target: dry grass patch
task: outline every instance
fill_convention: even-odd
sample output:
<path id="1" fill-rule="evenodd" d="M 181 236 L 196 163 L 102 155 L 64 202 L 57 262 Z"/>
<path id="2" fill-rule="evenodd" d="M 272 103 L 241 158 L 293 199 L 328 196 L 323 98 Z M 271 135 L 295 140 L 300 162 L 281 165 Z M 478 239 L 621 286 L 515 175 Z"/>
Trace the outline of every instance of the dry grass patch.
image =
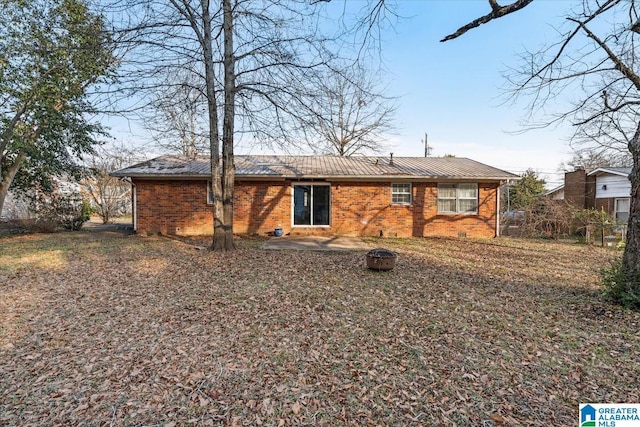
<path id="1" fill-rule="evenodd" d="M 605 303 L 599 295 L 597 271 L 616 253 L 586 246 L 518 240 L 384 239 L 378 243 L 400 253 L 396 269 L 384 274 L 365 269 L 364 252 L 338 253 L 263 251 L 255 240 L 240 240 L 240 250 L 228 255 L 213 254 L 175 240 L 92 233 L 67 233 L 0 239 L 0 424 L 15 425 L 295 425 L 575 425 L 579 402 L 639 402 L 640 315 Z M 48 251 L 60 251 L 64 264 L 29 261 Z"/>

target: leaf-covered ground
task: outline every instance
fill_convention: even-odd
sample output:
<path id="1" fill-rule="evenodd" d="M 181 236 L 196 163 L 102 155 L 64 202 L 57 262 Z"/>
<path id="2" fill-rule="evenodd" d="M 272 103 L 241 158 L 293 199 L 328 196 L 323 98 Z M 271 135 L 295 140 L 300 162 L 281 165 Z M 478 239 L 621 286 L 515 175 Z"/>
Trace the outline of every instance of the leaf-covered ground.
<path id="1" fill-rule="evenodd" d="M 604 249 L 565 243 L 512 240 L 423 239 L 369 241 L 398 252 L 397 267 L 389 273 L 366 270 L 364 252 L 285 252 L 260 250 L 260 240 L 240 240 L 240 250 L 226 256 L 195 249 L 191 244 L 165 238 L 126 236 L 121 234 L 77 232 L 0 238 L 0 425 L 167 426 L 190 425 L 453 425 L 478 426 L 507 425 L 576 425 L 579 402 L 640 402 L 640 315 L 606 303 L 598 293 L 598 272 L 617 253 Z"/>

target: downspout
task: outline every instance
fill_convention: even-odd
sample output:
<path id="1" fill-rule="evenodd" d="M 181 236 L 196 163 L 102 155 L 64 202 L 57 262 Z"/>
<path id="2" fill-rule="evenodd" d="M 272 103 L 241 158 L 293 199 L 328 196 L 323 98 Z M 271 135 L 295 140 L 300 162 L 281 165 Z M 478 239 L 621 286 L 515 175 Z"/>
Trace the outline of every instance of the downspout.
<path id="1" fill-rule="evenodd" d="M 131 181 L 132 189 L 132 218 L 133 228 L 134 232 L 137 232 L 137 188 L 135 184 Z"/>
<path id="2" fill-rule="evenodd" d="M 132 223 L 134 232 L 137 231 L 137 197 L 136 184 L 134 183 L 130 177 L 124 177 L 120 179 L 127 182 L 132 186 Z"/>
<path id="3" fill-rule="evenodd" d="M 500 206 L 501 190 L 503 185 L 501 181 L 497 187 L 496 202 L 496 226 L 495 237 L 499 237 L 500 235 Z"/>
<path id="4" fill-rule="evenodd" d="M 496 230 L 495 237 L 500 237 L 501 233 L 500 232 L 500 223 L 501 225 L 500 216 L 500 207 L 501 209 L 500 201 L 501 197 L 502 189 L 505 185 L 508 188 L 510 181 L 508 178 L 505 182 L 500 182 L 500 183 L 497 189 L 496 206 Z"/>

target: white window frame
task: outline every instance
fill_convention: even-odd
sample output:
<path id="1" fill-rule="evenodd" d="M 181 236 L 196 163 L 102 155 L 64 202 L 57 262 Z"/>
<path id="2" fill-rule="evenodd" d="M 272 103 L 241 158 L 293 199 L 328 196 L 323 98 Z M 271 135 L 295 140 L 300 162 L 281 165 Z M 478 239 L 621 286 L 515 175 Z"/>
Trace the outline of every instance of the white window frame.
<path id="1" fill-rule="evenodd" d="M 629 214 L 631 201 L 630 198 L 615 198 L 614 203 L 614 217 L 617 223 L 627 223 L 628 221 Z M 627 203 L 627 210 L 625 211 L 620 211 L 618 208 L 619 202 L 623 201 Z M 621 213 L 626 213 L 627 215 L 627 219 L 622 221 L 618 221 L 618 215 L 619 211 Z"/>
<path id="2" fill-rule="evenodd" d="M 438 183 L 438 187 L 437 204 L 438 214 L 445 215 L 477 215 L 479 206 L 479 188 L 478 183 Z M 440 200 L 454 200 L 454 197 L 441 197 L 441 188 L 444 189 L 444 188 L 448 189 L 455 188 L 456 192 L 455 199 L 455 211 L 446 211 L 440 209 Z M 461 211 L 460 204 L 460 200 L 475 200 L 475 207 L 474 211 Z M 475 186 L 475 198 L 465 197 L 461 197 L 460 194 L 462 189 L 461 186 Z"/>
<path id="3" fill-rule="evenodd" d="M 398 205 L 411 205 L 413 201 L 412 192 L 412 183 L 408 182 L 392 182 L 391 185 L 391 204 Z M 394 196 L 405 196 L 408 195 L 410 200 L 406 201 L 394 201 Z M 397 191 L 399 186 L 406 188 L 408 185 L 408 191 Z"/>
<path id="4" fill-rule="evenodd" d="M 309 182 L 298 182 L 292 183 L 291 188 L 291 228 L 330 228 L 332 220 L 332 198 L 331 183 L 327 182 L 316 182 L 313 181 Z M 325 225 L 317 225 L 311 224 L 307 225 L 301 224 L 295 224 L 295 186 L 325 186 L 329 187 L 329 208 L 328 206 L 329 214 L 329 224 Z M 313 200 L 310 200 L 311 213 L 310 211 L 311 218 L 313 221 Z"/>

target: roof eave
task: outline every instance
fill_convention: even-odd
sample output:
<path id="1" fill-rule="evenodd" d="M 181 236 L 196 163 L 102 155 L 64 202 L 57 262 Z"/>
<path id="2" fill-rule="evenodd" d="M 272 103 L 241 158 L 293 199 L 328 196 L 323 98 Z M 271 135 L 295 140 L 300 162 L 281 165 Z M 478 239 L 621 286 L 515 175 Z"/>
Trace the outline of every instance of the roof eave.
<path id="1" fill-rule="evenodd" d="M 455 181 L 494 181 L 517 180 L 521 177 L 501 176 L 435 176 L 431 175 L 427 176 L 411 175 L 369 175 L 365 176 L 339 175 L 277 175 L 255 174 L 236 174 L 236 180 L 308 180 L 319 179 L 341 181 L 375 181 L 398 180 L 417 180 L 440 181 L 446 180 Z M 179 180 L 192 179 L 201 180 L 210 178 L 210 174 L 159 174 L 114 172 L 109 175 L 118 178 L 149 179 L 172 179 Z"/>
<path id="2" fill-rule="evenodd" d="M 119 173 L 114 173 L 108 174 L 113 177 L 119 178 L 152 179 L 174 179 L 178 180 L 189 179 L 205 179 L 209 175 L 195 174 L 157 174 L 135 173 Z"/>
<path id="3" fill-rule="evenodd" d="M 597 168 L 587 174 L 587 176 L 591 176 L 596 175 L 603 173 L 607 173 L 610 174 L 624 177 L 628 177 L 629 174 L 623 172 L 610 169 L 606 168 Z"/>

